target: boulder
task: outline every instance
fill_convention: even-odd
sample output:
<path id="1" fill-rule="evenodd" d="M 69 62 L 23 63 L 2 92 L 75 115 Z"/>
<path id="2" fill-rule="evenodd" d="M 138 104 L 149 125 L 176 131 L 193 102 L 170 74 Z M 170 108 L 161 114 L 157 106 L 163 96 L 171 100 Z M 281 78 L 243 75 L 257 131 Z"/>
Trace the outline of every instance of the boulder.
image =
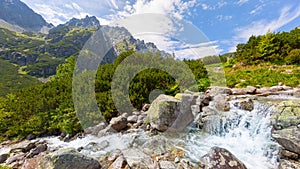
<path id="1" fill-rule="evenodd" d="M 209 103 L 211 100 L 212 99 L 210 95 L 202 94 L 201 94 L 197 97 L 196 101 L 196 105 L 200 105 L 202 107 L 209 105 Z"/>
<path id="2" fill-rule="evenodd" d="M 175 169 L 175 167 L 173 163 L 169 161 L 161 161 L 159 162 L 160 168 L 161 169 Z"/>
<path id="3" fill-rule="evenodd" d="M 300 128 L 294 127 L 290 127 L 288 128 L 287 128 L 279 130 L 273 130 L 272 133 L 272 137 L 282 146 L 287 150 L 288 150 L 295 153 L 300 154 Z"/>
<path id="4" fill-rule="evenodd" d="M 27 155 L 26 157 L 29 158 L 31 158 L 47 150 L 47 144 L 39 144 L 36 148 L 32 149 Z"/>
<path id="5" fill-rule="evenodd" d="M 147 110 L 148 112 L 148 108 L 149 109 L 151 105 L 149 104 L 145 104 L 142 109 L 142 111 L 146 112 Z"/>
<path id="6" fill-rule="evenodd" d="M 234 106 L 238 107 L 239 109 L 251 111 L 254 109 L 254 104 L 253 100 L 249 98 L 244 98 L 246 99 L 238 100 L 238 101 L 234 103 Z"/>
<path id="7" fill-rule="evenodd" d="M 243 88 L 233 88 L 232 91 L 232 95 L 243 95 L 247 94 L 247 91 Z"/>
<path id="8" fill-rule="evenodd" d="M 126 160 L 123 155 L 120 155 L 120 156 L 115 159 L 117 160 L 113 160 L 115 161 L 110 165 L 108 169 L 119 169 L 123 168 L 122 169 L 127 167 L 128 168 L 129 168 Z"/>
<path id="9" fill-rule="evenodd" d="M 218 95 L 219 94 L 223 94 L 230 95 L 232 94 L 232 90 L 231 89 L 226 87 L 214 86 L 215 87 L 211 87 L 208 91 L 209 95 L 213 97 L 214 96 Z"/>
<path id="10" fill-rule="evenodd" d="M 300 167 L 300 162 L 287 160 L 283 159 L 281 159 L 279 163 L 278 169 L 299 169 Z"/>
<path id="11" fill-rule="evenodd" d="M 42 158 L 40 162 L 39 161 L 38 169 L 84 169 L 101 169 L 101 167 L 100 163 L 96 160 L 79 153 L 76 151 L 72 149 L 69 149 L 65 150 L 60 150 L 51 154 L 48 155 Z"/>
<path id="12" fill-rule="evenodd" d="M 217 147 L 213 147 L 208 154 L 204 155 L 200 160 L 200 165 L 202 168 L 209 169 L 246 169 L 246 166 L 231 153 L 227 150 L 222 148 Z"/>
<path id="13" fill-rule="evenodd" d="M 181 101 L 170 96 L 165 95 L 161 95 L 155 99 L 152 103 L 148 111 L 148 114 L 147 119 L 149 119 L 152 127 L 160 131 L 165 131 L 170 127 L 171 127 L 178 116 L 178 115 L 180 111 L 180 105 Z"/>
<path id="14" fill-rule="evenodd" d="M 300 124 L 300 99 L 293 99 L 293 100 L 281 102 L 274 110 L 274 111 L 271 117 L 271 122 L 274 128 L 276 129 L 280 129 L 287 128 L 292 126 L 296 126 Z"/>
<path id="15" fill-rule="evenodd" d="M 119 132 L 120 131 L 125 128 L 126 128 L 128 123 L 126 115 L 123 114 L 123 115 L 116 117 L 111 119 L 110 124 L 113 129 Z"/>
<path id="16" fill-rule="evenodd" d="M 0 157 L 0 164 L 3 163 L 8 159 L 9 155 L 9 154 L 4 153 L 6 154 L 1 154 Z"/>
<path id="17" fill-rule="evenodd" d="M 128 163 L 129 167 L 133 169 L 138 168 L 145 168 L 158 169 L 159 167 L 157 162 L 150 157 L 152 156 L 147 155 L 144 153 L 139 149 L 130 148 L 130 149 L 123 150 L 124 157 L 125 157 Z"/>
<path id="18" fill-rule="evenodd" d="M 227 98 L 226 98 L 227 96 L 223 94 L 220 94 L 216 95 L 213 99 L 213 103 L 216 109 L 220 111 L 229 111 L 230 109 L 230 103 L 229 103 Z"/>

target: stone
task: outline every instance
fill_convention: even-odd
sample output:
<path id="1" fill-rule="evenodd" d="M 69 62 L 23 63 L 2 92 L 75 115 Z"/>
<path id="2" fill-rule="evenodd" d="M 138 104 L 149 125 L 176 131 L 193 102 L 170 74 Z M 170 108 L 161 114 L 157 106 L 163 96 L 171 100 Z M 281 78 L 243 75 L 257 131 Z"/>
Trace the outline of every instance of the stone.
<path id="1" fill-rule="evenodd" d="M 38 167 L 39 161 L 40 161 L 42 157 L 41 156 L 37 156 L 37 157 L 29 159 L 26 159 L 24 163 L 21 168 L 22 169 L 36 169 Z"/>
<path id="2" fill-rule="evenodd" d="M 120 131 L 123 129 L 127 127 L 127 122 L 128 124 L 127 117 L 124 115 L 122 115 L 111 119 L 110 124 L 113 129 L 119 132 Z"/>
<path id="3" fill-rule="evenodd" d="M 180 100 L 176 99 L 173 97 L 165 95 L 161 95 L 155 99 L 152 103 L 150 109 L 149 107 L 147 119 L 149 119 L 151 124 L 152 128 L 156 129 L 160 131 L 165 131 L 172 126 L 175 120 L 176 120 L 180 110 L 180 106 L 178 105 L 182 102 Z"/>
<path id="4" fill-rule="evenodd" d="M 120 155 L 109 167 L 109 169 L 118 169 L 125 168 L 126 164 L 127 166 L 127 162 L 126 159 L 122 156 L 124 155 Z"/>
<path id="5" fill-rule="evenodd" d="M 243 88 L 233 88 L 232 91 L 232 95 L 243 95 L 247 94 L 247 91 Z"/>
<path id="6" fill-rule="evenodd" d="M 3 163 L 8 159 L 9 155 L 10 154 L 1 154 L 0 157 L 0 164 Z"/>
<path id="7" fill-rule="evenodd" d="M 47 144 L 41 144 L 36 147 L 37 148 L 32 149 L 26 157 L 29 158 L 31 158 L 35 156 L 36 155 L 41 154 L 39 153 L 43 152 L 47 150 Z"/>
<path id="8" fill-rule="evenodd" d="M 300 99 L 293 99 L 293 100 L 281 102 L 274 110 L 274 111 L 271 117 L 271 123 L 275 129 L 280 129 L 287 128 L 292 126 L 296 126 L 300 124 Z"/>
<path id="9" fill-rule="evenodd" d="M 287 160 L 283 159 L 280 159 L 280 160 L 279 164 L 278 169 L 299 169 L 300 167 L 300 162 Z"/>
<path id="10" fill-rule="evenodd" d="M 257 88 L 252 86 L 247 86 L 247 88 L 245 88 L 246 93 L 249 94 L 254 94 L 255 93 Z"/>
<path id="11" fill-rule="evenodd" d="M 127 120 L 129 123 L 136 123 L 138 120 L 138 116 L 136 115 L 132 115 L 128 117 Z"/>
<path id="12" fill-rule="evenodd" d="M 276 92 L 284 90 L 283 89 L 283 87 L 281 86 L 272 86 L 270 89 L 271 92 Z"/>
<path id="13" fill-rule="evenodd" d="M 175 167 L 173 163 L 169 161 L 161 161 L 159 162 L 160 168 L 161 169 L 175 169 Z"/>
<path id="14" fill-rule="evenodd" d="M 300 154 L 300 129 L 296 127 L 288 127 L 290 128 L 286 128 L 279 130 L 273 130 L 272 133 L 272 137 L 282 146 L 287 150 L 295 153 Z"/>
<path id="15" fill-rule="evenodd" d="M 279 153 L 280 157 L 291 159 L 296 160 L 299 158 L 299 155 L 295 153 L 291 152 L 281 148 L 281 150 L 280 148 L 278 155 Z"/>
<path id="16" fill-rule="evenodd" d="M 87 134 L 97 135 L 99 132 L 100 131 L 104 129 L 106 129 L 104 128 L 108 125 L 103 122 L 102 122 L 100 123 L 95 126 L 86 128 L 85 130 L 84 130 L 86 135 Z"/>
<path id="17" fill-rule="evenodd" d="M 212 96 L 212 97 L 220 94 L 231 95 L 232 93 L 231 89 L 226 87 L 214 86 L 215 87 L 211 87 L 208 91 L 209 95 Z"/>
<path id="18" fill-rule="evenodd" d="M 213 99 L 213 103 L 216 109 L 220 111 L 229 111 L 230 109 L 230 104 L 226 99 L 226 95 L 220 94 L 218 95 L 216 95 Z"/>
<path id="19" fill-rule="evenodd" d="M 102 168 L 100 163 L 96 160 L 79 153 L 76 151 L 72 149 L 67 149 L 65 150 L 60 150 L 48 155 L 43 157 L 39 163 L 38 168 L 39 169 L 88 169 L 100 169 Z"/>
<path id="20" fill-rule="evenodd" d="M 202 94 L 201 94 L 197 97 L 196 101 L 196 105 L 198 105 L 202 107 L 209 105 L 209 103 L 211 100 L 212 99 L 210 95 Z"/>
<path id="21" fill-rule="evenodd" d="M 252 99 L 248 98 L 240 100 L 238 100 L 238 101 L 234 103 L 234 106 L 238 107 L 239 109 L 251 111 L 254 109 L 254 103 Z"/>
<path id="22" fill-rule="evenodd" d="M 30 134 L 25 138 L 28 140 L 32 140 L 36 138 L 36 135 L 32 134 Z"/>
<path id="23" fill-rule="evenodd" d="M 201 110 L 200 111 L 200 106 L 198 105 L 192 105 L 191 108 L 193 116 L 195 117 L 199 114 Z"/>
<path id="24" fill-rule="evenodd" d="M 147 110 L 148 112 L 148 108 L 149 109 L 151 105 L 149 104 L 145 104 L 142 109 L 142 111 L 146 112 Z"/>
<path id="25" fill-rule="evenodd" d="M 255 93 L 258 94 L 272 93 L 271 92 L 271 91 L 269 87 L 266 87 L 262 88 L 257 88 Z"/>
<path id="26" fill-rule="evenodd" d="M 150 157 L 152 156 L 147 155 L 140 150 L 138 149 L 131 148 L 129 149 L 123 150 L 123 154 L 126 159 L 129 166 L 129 167 L 133 169 L 138 168 L 143 168 L 159 169 L 158 163 L 154 160 Z"/>
<path id="27" fill-rule="evenodd" d="M 15 162 L 23 160 L 25 158 L 25 154 L 23 153 L 19 153 L 21 154 L 17 154 L 8 158 L 6 161 L 6 164 L 10 165 L 11 164 Z"/>
<path id="28" fill-rule="evenodd" d="M 227 150 L 223 148 L 215 147 L 213 147 L 208 154 L 207 154 L 200 158 L 200 165 L 202 168 L 209 169 L 216 169 L 214 168 L 223 169 L 229 169 L 227 168 L 234 169 L 246 169 L 246 166 L 231 153 Z"/>

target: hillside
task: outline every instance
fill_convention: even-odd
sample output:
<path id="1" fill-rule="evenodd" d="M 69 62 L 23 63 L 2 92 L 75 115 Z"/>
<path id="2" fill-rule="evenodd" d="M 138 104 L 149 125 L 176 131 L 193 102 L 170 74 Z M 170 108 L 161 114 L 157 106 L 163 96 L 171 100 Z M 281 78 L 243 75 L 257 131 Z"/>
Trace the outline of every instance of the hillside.
<path id="1" fill-rule="evenodd" d="M 53 26 L 45 21 L 42 16 L 36 13 L 31 9 L 24 3 L 19 0 L 1 0 L 0 3 L 0 19 L 1 19 L 7 23 L 5 24 L 10 24 L 10 26 L 5 26 L 4 24 L 4 28 L 11 28 L 11 29 L 16 31 L 15 26 L 16 27 L 20 28 L 16 30 L 22 31 L 39 32 L 44 28 L 44 29 L 48 28 L 49 29 Z M 3 27 L 2 23 L 1 25 L 0 23 L 0 27 Z"/>

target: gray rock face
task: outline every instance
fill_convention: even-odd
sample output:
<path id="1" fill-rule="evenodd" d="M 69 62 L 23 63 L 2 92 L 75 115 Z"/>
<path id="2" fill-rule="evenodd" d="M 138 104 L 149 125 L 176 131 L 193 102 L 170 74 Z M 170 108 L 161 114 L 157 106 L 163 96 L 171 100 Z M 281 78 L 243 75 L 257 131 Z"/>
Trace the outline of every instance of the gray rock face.
<path id="1" fill-rule="evenodd" d="M 292 152 L 294 152 L 298 154 L 300 154 L 300 129 L 296 127 L 291 127 L 284 129 L 280 130 L 276 130 L 272 132 L 272 137 L 281 145 L 286 149 Z"/>
<path id="2" fill-rule="evenodd" d="M 217 147 L 213 147 L 208 154 L 204 155 L 200 160 L 200 166 L 205 169 L 246 169 L 246 166 L 231 153 L 227 150 L 222 148 Z"/>
<path id="3" fill-rule="evenodd" d="M 92 158 L 83 155 L 79 153 L 74 150 L 62 150 L 46 156 L 41 160 L 39 164 L 38 169 L 86 169 L 101 169 L 101 167 L 100 163 L 96 160 Z"/>

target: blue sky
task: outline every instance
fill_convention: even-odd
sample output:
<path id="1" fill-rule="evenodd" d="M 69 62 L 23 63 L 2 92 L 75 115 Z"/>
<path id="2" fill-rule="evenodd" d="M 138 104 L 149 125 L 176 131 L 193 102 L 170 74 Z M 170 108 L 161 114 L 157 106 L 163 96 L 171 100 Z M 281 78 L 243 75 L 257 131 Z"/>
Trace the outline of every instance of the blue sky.
<path id="1" fill-rule="evenodd" d="M 91 0 L 87 1 L 77 0 L 22 0 L 35 11 L 43 16 L 47 21 L 56 25 L 65 22 L 73 17 L 80 18 L 90 15 L 94 15 L 100 20 L 101 24 L 111 24 L 125 17 L 129 17 L 133 15 L 140 15 L 144 13 L 151 13 L 174 17 L 180 22 L 188 23 L 193 25 L 205 34 L 208 39 L 204 41 L 199 41 L 199 43 L 189 43 L 179 44 L 171 38 L 160 37 L 155 35 L 146 35 L 140 36 L 136 35 L 136 37 L 148 41 L 153 41 L 160 48 L 167 51 L 174 51 L 180 58 L 192 57 L 186 49 L 191 48 L 197 49 L 199 55 L 210 55 L 224 53 L 234 51 L 236 44 L 246 42 L 250 35 L 259 35 L 264 34 L 268 31 L 276 32 L 281 31 L 289 31 L 300 25 L 300 0 L 126 0 Z M 167 34 L 170 32 L 180 32 L 171 23 L 161 27 L 161 34 Z M 145 25 L 145 27 L 151 27 L 150 23 L 158 22 L 157 17 L 153 22 L 143 19 L 137 19 L 139 25 Z M 137 34 L 134 27 L 128 30 L 134 35 Z M 189 34 L 199 34 L 199 32 L 195 31 Z M 200 56 L 194 56 L 195 59 Z"/>

